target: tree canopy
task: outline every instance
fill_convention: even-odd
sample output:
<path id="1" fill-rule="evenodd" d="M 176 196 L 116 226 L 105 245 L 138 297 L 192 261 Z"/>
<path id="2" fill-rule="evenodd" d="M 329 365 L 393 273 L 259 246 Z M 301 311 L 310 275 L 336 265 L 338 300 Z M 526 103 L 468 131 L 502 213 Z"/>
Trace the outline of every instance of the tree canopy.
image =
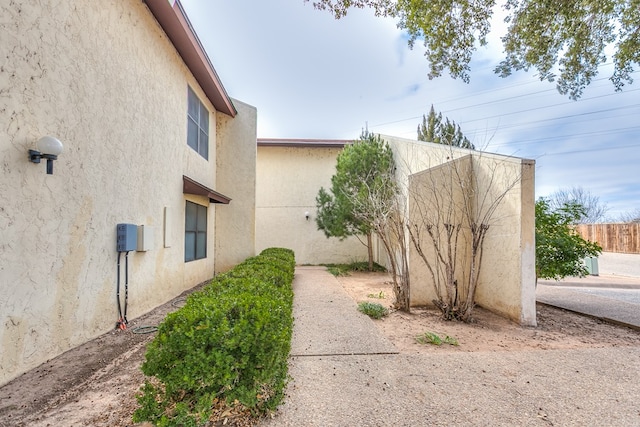
<path id="1" fill-rule="evenodd" d="M 601 253 L 601 247 L 596 243 L 584 240 L 575 230 L 572 226 L 584 215 L 584 208 L 577 203 L 568 202 L 554 211 L 546 199 L 542 198 L 535 203 L 536 266 L 536 274 L 538 278 L 558 280 L 568 276 L 585 276 L 588 272 L 586 267 L 583 263 L 583 259 L 587 257 L 594 257 Z"/>
<path id="2" fill-rule="evenodd" d="M 573 99 L 579 98 L 598 72 L 598 67 L 608 61 L 604 48 L 613 47 L 613 72 L 610 78 L 616 90 L 621 90 L 626 83 L 631 84 L 634 65 L 640 64 L 640 5 L 638 0 L 501 0 L 457 0 L 435 1 L 395 0 L 310 0 L 317 9 L 328 10 L 336 19 L 345 16 L 350 8 L 372 8 L 378 16 L 394 17 L 400 29 L 408 32 L 410 48 L 419 40 L 424 44 L 426 58 L 430 65 L 429 78 L 439 77 L 446 69 L 453 78 L 459 78 L 466 82 L 470 80 L 470 61 L 478 47 L 486 45 L 496 4 L 501 5 L 506 12 L 507 33 L 502 38 L 505 57 L 493 71 L 504 78 L 516 71 L 534 69 L 541 80 L 556 83 L 559 92 Z"/>
<path id="3" fill-rule="evenodd" d="M 443 122 L 441 113 L 436 114 L 432 104 L 428 117 L 423 115 L 423 120 L 422 124 L 418 126 L 417 137 L 418 141 L 424 141 L 470 149 L 476 148 L 462 132 L 459 125 L 445 117 L 445 121 Z"/>

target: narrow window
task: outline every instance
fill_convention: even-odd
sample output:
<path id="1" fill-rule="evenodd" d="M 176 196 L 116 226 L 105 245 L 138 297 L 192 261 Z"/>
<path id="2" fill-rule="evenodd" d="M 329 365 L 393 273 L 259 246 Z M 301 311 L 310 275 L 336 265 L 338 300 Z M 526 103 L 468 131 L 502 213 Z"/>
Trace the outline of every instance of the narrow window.
<path id="1" fill-rule="evenodd" d="M 188 145 L 206 159 L 208 159 L 209 143 L 208 135 L 209 131 L 209 112 L 199 99 L 193 90 L 188 86 L 188 128 L 187 141 Z"/>
<path id="2" fill-rule="evenodd" d="M 207 247 L 207 207 L 187 201 L 185 212 L 185 262 L 206 258 Z"/>

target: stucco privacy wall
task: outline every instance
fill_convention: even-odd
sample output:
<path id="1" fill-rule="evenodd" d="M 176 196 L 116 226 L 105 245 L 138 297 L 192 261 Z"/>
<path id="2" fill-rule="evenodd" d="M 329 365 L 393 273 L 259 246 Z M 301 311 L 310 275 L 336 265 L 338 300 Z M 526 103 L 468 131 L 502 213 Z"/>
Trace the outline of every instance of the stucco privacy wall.
<path id="1" fill-rule="evenodd" d="M 471 150 L 461 149 L 420 141 L 386 135 L 380 135 L 382 139 L 388 143 L 394 154 L 394 159 L 396 166 L 396 179 L 405 200 L 409 200 L 409 177 L 415 174 L 434 168 L 451 161 L 470 155 Z M 380 259 L 380 263 L 389 267 L 386 255 L 381 254 Z M 422 291 L 413 287 L 412 292 L 416 292 L 418 296 Z M 415 265 L 415 257 L 410 263 L 410 267 Z"/>
<path id="2" fill-rule="evenodd" d="M 383 139 L 389 142 L 396 160 L 397 176 L 406 195 L 409 191 L 409 176 L 416 182 L 421 179 L 427 181 L 444 172 L 431 171 L 425 174 L 420 173 L 434 167 L 442 168 L 461 164 L 456 160 L 464 156 L 471 156 L 471 179 L 474 190 L 471 202 L 476 217 L 481 218 L 490 205 L 490 201 L 505 193 L 504 197 L 489 221 L 490 228 L 485 239 L 483 257 L 476 297 L 476 303 L 525 325 L 535 325 L 535 250 L 534 207 L 534 165 L 533 161 L 387 136 L 382 135 Z M 412 305 L 429 304 L 433 298 L 432 281 L 426 268 L 413 249 L 410 255 L 410 269 L 412 288 Z M 454 191 L 451 197 L 457 197 L 460 192 Z M 411 198 L 409 198 L 409 210 L 415 212 L 411 206 Z M 468 233 L 463 233 L 463 237 L 468 239 Z M 469 260 L 461 260 L 463 266 Z"/>
<path id="3" fill-rule="evenodd" d="M 331 177 L 335 174 L 336 159 L 342 148 L 335 147 L 283 146 L 262 146 L 258 143 L 256 214 L 256 252 L 271 246 L 287 247 L 295 251 L 297 264 L 342 263 L 367 260 L 367 250 L 356 238 L 349 238 L 342 241 L 335 238 L 327 239 L 323 232 L 317 230 L 315 219 L 316 211 L 315 199 L 321 186 L 328 188 L 331 184 Z M 305 211 L 310 213 L 309 219 L 305 219 Z"/>
<path id="4" fill-rule="evenodd" d="M 408 193 L 409 224 L 415 240 L 420 246 L 419 252 L 414 244 L 409 244 L 410 274 L 411 285 L 410 301 L 413 306 L 430 305 L 437 296 L 433 283 L 437 283 L 442 287 L 441 294 L 445 293 L 446 271 L 438 261 L 438 254 L 447 260 L 450 255 L 458 267 L 453 278 L 462 284 L 468 275 L 464 274 L 470 254 L 469 244 L 471 238 L 469 228 L 460 228 L 457 233 L 446 228 L 450 224 L 460 224 L 464 222 L 465 206 L 468 202 L 468 192 L 464 190 L 470 186 L 472 170 L 472 156 L 468 155 L 460 158 L 409 176 Z M 440 255 L 432 243 L 435 237 L 440 247 Z M 457 240 L 460 245 L 452 245 L 450 253 L 448 242 Z M 431 270 L 426 266 L 428 261 Z"/>
<path id="5" fill-rule="evenodd" d="M 245 259 L 254 255 L 256 207 L 256 165 L 257 151 L 256 147 L 257 113 L 256 108 L 236 100 L 232 100 L 238 112 L 236 119 L 223 114 L 217 114 L 217 175 L 216 190 L 233 198 L 231 203 L 216 210 L 216 245 L 215 272 L 224 272 Z"/>
<path id="6" fill-rule="evenodd" d="M 224 130 L 223 140 L 255 147 L 255 138 L 248 140 L 255 126 L 255 111 L 244 105 L 235 120 L 249 120 L 246 125 L 224 123 L 145 4 L 134 0 L 102 1 L 99 8 L 92 2 L 17 0 L 0 4 L 0 153 L 2 173 L 0 177 L 0 373 L 0 384 L 68 349 L 114 328 L 117 319 L 116 298 L 116 224 L 124 222 L 153 227 L 156 240 L 151 251 L 129 253 L 129 319 L 135 318 L 214 274 L 215 248 L 244 247 L 233 256 L 248 253 L 250 233 L 241 233 L 226 245 L 215 241 L 216 213 L 229 206 L 211 204 L 208 197 L 183 194 L 183 174 L 214 190 L 225 173 L 216 173 L 217 122 Z M 184 263 L 185 199 L 208 206 L 208 251 L 206 259 Z M 187 146 L 187 85 L 191 86 L 211 113 L 208 161 Z M 54 165 L 54 175 L 46 175 L 44 165 L 29 163 L 27 152 L 42 135 L 51 135 L 61 140 L 66 148 Z M 240 192 L 251 192 L 249 187 L 225 187 L 227 197 L 248 201 Z"/>
<path id="7" fill-rule="evenodd" d="M 487 200 L 495 200 L 506 191 L 505 196 L 488 222 L 490 226 L 486 236 L 476 300 L 478 304 L 524 325 L 535 326 L 536 322 L 535 273 L 535 187 L 534 182 L 535 164 L 533 160 L 483 154 L 474 158 L 473 168 L 476 181 L 475 207 L 479 213 L 488 209 Z M 482 197 L 489 194 L 487 199 Z"/>

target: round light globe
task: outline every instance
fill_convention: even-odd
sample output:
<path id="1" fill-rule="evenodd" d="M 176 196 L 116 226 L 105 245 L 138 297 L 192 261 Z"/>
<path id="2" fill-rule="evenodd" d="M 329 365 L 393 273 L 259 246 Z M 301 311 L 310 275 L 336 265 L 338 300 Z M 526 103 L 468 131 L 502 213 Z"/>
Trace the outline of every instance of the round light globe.
<path id="1" fill-rule="evenodd" d="M 57 156 L 62 153 L 63 149 L 63 144 L 57 139 L 53 137 L 49 136 L 44 136 L 37 141 L 37 148 L 42 154 L 53 155 Z"/>

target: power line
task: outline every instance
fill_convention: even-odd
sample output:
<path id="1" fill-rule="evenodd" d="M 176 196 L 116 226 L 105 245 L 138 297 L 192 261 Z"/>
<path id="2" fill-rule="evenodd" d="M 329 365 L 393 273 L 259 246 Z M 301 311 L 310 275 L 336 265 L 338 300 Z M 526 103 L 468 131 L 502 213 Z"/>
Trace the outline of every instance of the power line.
<path id="1" fill-rule="evenodd" d="M 528 126 L 528 125 L 561 120 L 570 118 L 583 117 L 604 113 L 639 107 L 640 104 L 633 104 L 623 106 L 587 112 L 578 113 L 564 116 L 538 120 L 501 126 L 491 132 L 494 134 L 515 128 Z M 521 144 L 531 141 L 538 141 L 548 139 L 568 138 L 577 136 L 592 135 L 596 135 L 604 133 L 609 133 L 624 132 L 630 130 L 634 130 L 637 128 L 624 128 L 620 129 L 610 129 L 579 134 L 556 136 L 551 137 L 525 140 L 519 140 L 516 142 L 501 144 L 496 146 Z M 482 132 L 486 132 L 486 129 L 473 129 L 473 130 L 463 132 L 468 136 L 472 136 Z M 637 113 L 631 112 L 629 113 L 616 116 L 617 117 L 622 117 L 628 115 L 634 115 Z M 403 134 L 413 133 L 415 130 L 403 132 Z M 611 117 L 604 117 L 601 119 L 607 119 Z M 528 131 L 533 131 L 529 127 Z"/>
<path id="2" fill-rule="evenodd" d="M 523 110 L 509 112 L 477 119 L 468 120 L 460 123 L 468 123 L 477 121 L 486 120 L 493 118 L 497 118 L 534 111 L 561 106 L 569 104 L 565 102 L 561 103 L 531 108 Z M 608 97 L 618 95 L 615 93 L 611 94 L 606 94 L 584 99 L 586 101 Z M 640 90 L 640 88 L 627 91 L 627 93 L 634 92 Z"/>
<path id="3" fill-rule="evenodd" d="M 575 150 L 562 152 L 550 153 L 546 153 L 538 156 L 536 158 L 553 156 L 560 155 L 575 154 L 589 152 L 596 152 L 609 151 L 627 148 L 631 148 L 640 147 L 640 142 L 635 144 L 625 145 L 621 146 L 605 147 L 589 149 L 579 150 Z"/>
<path id="4" fill-rule="evenodd" d="M 457 122 L 461 126 L 468 123 L 496 118 L 501 118 L 505 116 L 514 115 L 544 109 L 567 105 L 574 105 L 576 102 L 564 102 L 560 103 L 531 108 L 523 110 L 513 111 L 485 117 Z M 403 122 L 411 120 L 418 120 L 424 116 L 420 115 L 372 125 L 369 127 L 375 128 Z M 493 103 L 503 102 L 506 100 L 504 99 L 494 101 L 490 101 L 465 107 L 461 107 L 453 110 L 447 110 L 441 113 L 459 110 L 477 107 L 487 105 Z M 601 95 L 583 99 L 583 101 L 595 100 L 600 98 L 618 95 L 618 93 L 611 93 L 607 94 Z M 608 110 L 598 110 L 594 112 L 582 113 L 579 114 L 594 114 L 603 111 L 610 111 Z M 527 96 L 532 94 L 522 94 L 508 99 Z M 630 90 L 624 93 L 634 92 L 640 90 L 640 88 Z M 639 106 L 638 104 L 634 104 L 629 107 Z M 617 109 L 626 108 L 624 107 L 617 107 Z M 545 119 L 548 120 L 555 120 L 553 119 Z"/>
<path id="5" fill-rule="evenodd" d="M 568 115 L 537 120 L 526 122 L 514 123 L 506 125 L 502 125 L 493 132 L 501 132 L 516 127 L 521 127 L 545 122 L 561 120 L 603 113 L 610 112 L 632 108 L 640 107 L 640 102 L 639 104 L 635 104 L 599 110 Z M 471 130 L 465 130 L 465 136 L 473 135 L 479 132 L 487 131 L 484 129 L 473 129 Z M 636 115 L 638 112 L 628 112 L 630 113 L 616 115 L 616 117 L 623 117 L 629 115 Z M 611 117 L 604 117 L 600 118 L 596 118 L 595 120 L 602 119 L 607 119 Z M 576 121 L 572 121 L 571 123 L 576 123 Z"/>
<path id="6" fill-rule="evenodd" d="M 520 94 L 505 98 L 501 98 L 476 104 L 473 104 L 462 107 L 441 111 L 443 115 L 448 112 L 464 110 L 488 105 L 500 103 L 515 99 L 540 95 L 544 93 L 557 91 L 555 88 L 551 88 L 528 93 Z M 488 93 L 492 93 L 534 83 L 538 83 L 538 81 L 530 81 L 502 87 L 467 93 L 465 95 L 440 101 L 432 102 L 432 105 L 447 103 L 482 95 Z M 483 120 L 532 111 L 566 105 L 575 105 L 576 101 L 569 101 L 540 107 L 481 118 L 469 120 L 462 122 L 456 121 L 460 124 Z M 380 127 L 412 120 L 419 120 L 423 115 L 409 117 L 382 123 L 371 125 L 372 128 Z M 582 102 L 610 96 L 619 95 L 619 93 L 615 92 L 588 98 L 582 98 L 578 102 Z M 593 83 L 609 79 L 607 76 L 592 80 L 591 87 L 594 87 Z M 633 92 L 640 89 L 632 89 L 624 92 L 625 93 Z M 635 71 L 631 74 L 636 74 L 640 71 Z"/>
<path id="7" fill-rule="evenodd" d="M 563 139 L 568 139 L 578 137 L 591 136 L 604 134 L 621 133 L 632 131 L 640 130 L 640 126 L 635 126 L 631 127 L 623 128 L 612 130 L 603 130 L 581 133 L 572 134 L 566 135 L 556 135 L 539 138 L 531 139 L 519 140 L 515 142 L 496 145 L 497 146 L 515 145 L 524 144 L 532 142 L 546 141 L 550 140 Z"/>
<path id="8" fill-rule="evenodd" d="M 469 93 L 459 97 L 441 101 L 434 102 L 433 104 L 441 104 L 460 100 L 467 99 L 470 97 L 481 95 L 488 93 L 496 93 L 496 92 L 526 85 L 536 83 L 540 83 L 543 81 L 537 80 L 533 80 L 516 84 Z M 538 95 L 549 92 L 557 92 L 557 88 L 550 88 L 527 93 L 507 98 L 498 99 L 494 102 L 501 102 L 505 100 L 534 95 Z M 600 86 L 594 85 L 594 83 L 610 79 L 607 77 L 603 77 L 592 80 L 590 87 L 592 88 L 596 88 Z M 630 74 L 636 74 L 640 71 L 635 71 Z M 454 110 L 445 110 L 448 111 L 456 111 Z"/>

